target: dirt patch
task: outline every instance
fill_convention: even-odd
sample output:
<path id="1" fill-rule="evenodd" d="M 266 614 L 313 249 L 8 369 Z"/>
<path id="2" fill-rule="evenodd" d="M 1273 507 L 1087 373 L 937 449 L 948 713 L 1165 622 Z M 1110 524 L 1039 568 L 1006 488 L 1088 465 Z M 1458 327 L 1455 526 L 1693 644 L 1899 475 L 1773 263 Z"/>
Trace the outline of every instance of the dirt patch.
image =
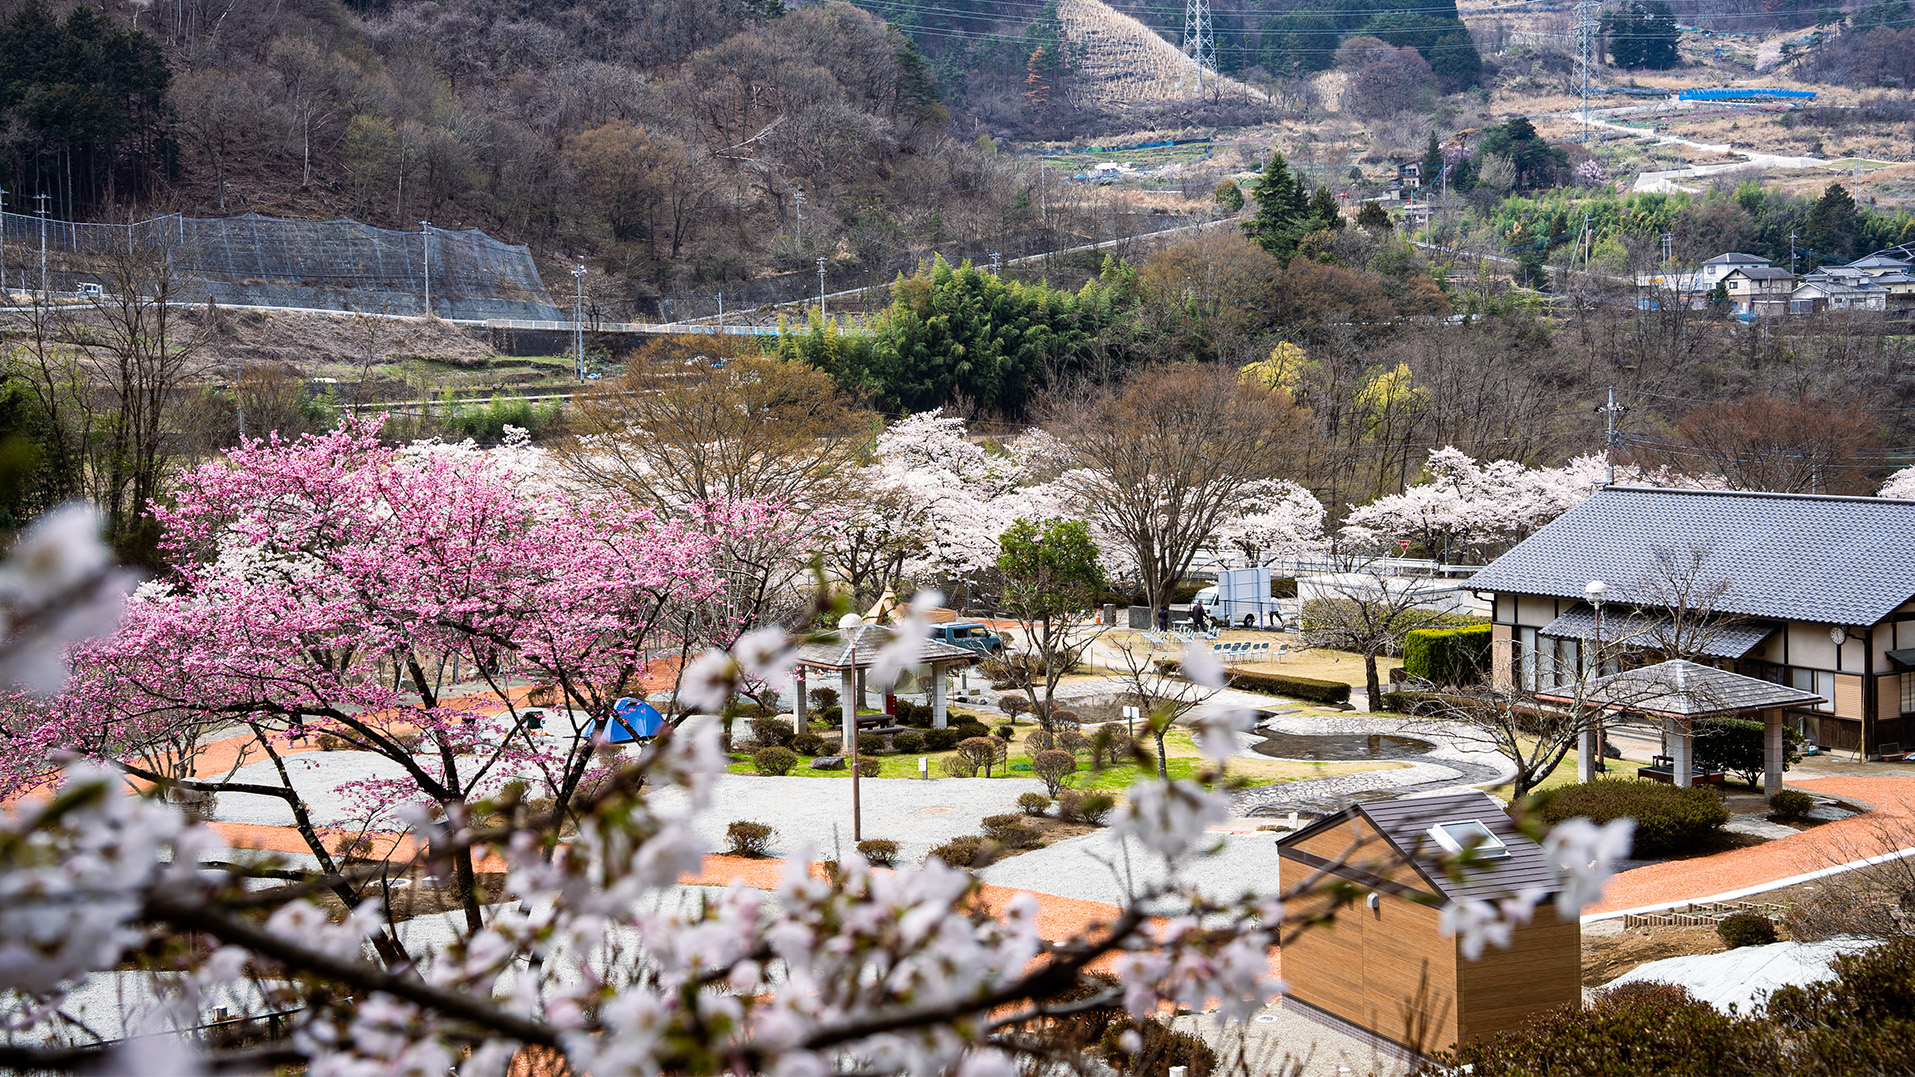
<path id="1" fill-rule="evenodd" d="M 1599 987 L 1647 962 L 1673 957 L 1723 952 L 1726 948 L 1712 927 L 1659 926 L 1627 929 L 1617 934 L 1604 936 L 1584 934 L 1582 945 L 1582 983 L 1584 987 Z"/>

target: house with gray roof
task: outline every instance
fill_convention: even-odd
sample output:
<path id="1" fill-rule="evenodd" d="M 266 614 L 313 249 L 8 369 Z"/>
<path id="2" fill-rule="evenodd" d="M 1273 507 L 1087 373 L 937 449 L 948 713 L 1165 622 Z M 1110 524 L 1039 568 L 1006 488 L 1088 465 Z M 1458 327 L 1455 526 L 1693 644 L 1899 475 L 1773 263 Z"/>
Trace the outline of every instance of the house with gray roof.
<path id="1" fill-rule="evenodd" d="M 1787 313 L 1790 294 L 1795 289 L 1795 276 L 1787 270 L 1766 266 L 1744 266 L 1735 268 L 1722 278 L 1722 286 L 1738 312 L 1766 315 Z"/>
<path id="2" fill-rule="evenodd" d="M 1492 674 L 1497 685 L 1541 692 L 1584 674 L 1586 663 L 1600 661 L 1603 674 L 1673 658 L 1703 663 L 1814 694 L 1823 702 L 1788 707 L 1784 718 L 1817 744 L 1878 757 L 1883 745 L 1915 743 L 1915 500 L 1613 486 L 1601 489 L 1479 572 L 1469 585 L 1493 604 Z M 1591 580 L 1604 583 L 1600 610 L 1588 598 Z"/>

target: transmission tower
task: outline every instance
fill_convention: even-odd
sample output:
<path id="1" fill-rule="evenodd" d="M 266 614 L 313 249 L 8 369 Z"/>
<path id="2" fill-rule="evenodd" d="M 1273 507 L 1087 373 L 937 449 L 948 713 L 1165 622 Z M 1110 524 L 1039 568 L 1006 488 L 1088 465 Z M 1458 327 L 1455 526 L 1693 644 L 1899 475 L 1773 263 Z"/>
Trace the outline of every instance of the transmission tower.
<path id="1" fill-rule="evenodd" d="M 1184 32 L 1183 51 L 1194 62 L 1196 87 L 1201 93 L 1206 70 L 1215 72 L 1217 66 L 1209 0 L 1186 0 L 1186 23 Z"/>
<path id="2" fill-rule="evenodd" d="M 1598 50 L 1598 40 L 1600 0 L 1579 0 L 1577 28 L 1581 84 L 1581 142 L 1586 145 L 1589 140 L 1590 129 L 1589 118 L 1589 99 L 1593 69 L 1599 61 Z"/>

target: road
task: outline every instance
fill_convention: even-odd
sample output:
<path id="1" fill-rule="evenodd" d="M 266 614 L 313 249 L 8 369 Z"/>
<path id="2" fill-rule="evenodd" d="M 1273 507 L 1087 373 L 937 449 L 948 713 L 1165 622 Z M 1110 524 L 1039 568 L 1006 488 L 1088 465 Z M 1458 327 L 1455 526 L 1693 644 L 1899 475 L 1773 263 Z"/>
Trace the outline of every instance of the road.
<path id="1" fill-rule="evenodd" d="M 1667 112 L 1673 106 L 1628 106 L 1589 112 L 1588 120 L 1590 127 L 1622 133 L 1653 144 L 1682 146 L 1699 152 L 1738 156 L 1742 160 L 1689 166 L 1638 174 L 1632 189 L 1640 193 L 1672 193 L 1683 188 L 1676 181 L 1753 168 L 1775 168 L 1784 169 L 1826 167 L 1829 163 L 1826 159 L 1812 156 L 1787 156 L 1737 148 L 1729 143 L 1707 143 L 1683 137 L 1628 126 L 1611 120 L 1606 116 L 1649 115 Z M 1579 110 L 1554 114 L 1552 118 L 1574 123 L 1582 122 L 1583 115 Z"/>

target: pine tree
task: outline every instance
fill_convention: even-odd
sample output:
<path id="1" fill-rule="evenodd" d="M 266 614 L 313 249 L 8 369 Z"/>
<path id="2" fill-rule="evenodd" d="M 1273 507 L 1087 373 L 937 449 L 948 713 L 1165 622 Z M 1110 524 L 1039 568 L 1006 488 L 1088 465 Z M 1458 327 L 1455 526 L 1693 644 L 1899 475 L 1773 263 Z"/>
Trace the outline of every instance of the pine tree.
<path id="1" fill-rule="evenodd" d="M 1263 173 L 1253 184 L 1250 192 L 1259 205 L 1256 213 L 1242 225 L 1245 234 L 1281 262 L 1286 263 L 1296 252 L 1298 243 L 1309 230 L 1312 218 L 1307 196 L 1301 183 L 1290 171 L 1281 153 L 1274 149 Z"/>
<path id="2" fill-rule="evenodd" d="M 1336 199 L 1326 187 L 1319 185 L 1310 203 L 1310 224 L 1305 231 L 1330 230 L 1341 230 L 1345 223 L 1341 215 Z"/>
<path id="3" fill-rule="evenodd" d="M 1393 227 L 1392 219 L 1376 200 L 1368 200 L 1363 203 L 1356 219 L 1357 226 L 1371 232 L 1380 234 L 1391 231 Z"/>

